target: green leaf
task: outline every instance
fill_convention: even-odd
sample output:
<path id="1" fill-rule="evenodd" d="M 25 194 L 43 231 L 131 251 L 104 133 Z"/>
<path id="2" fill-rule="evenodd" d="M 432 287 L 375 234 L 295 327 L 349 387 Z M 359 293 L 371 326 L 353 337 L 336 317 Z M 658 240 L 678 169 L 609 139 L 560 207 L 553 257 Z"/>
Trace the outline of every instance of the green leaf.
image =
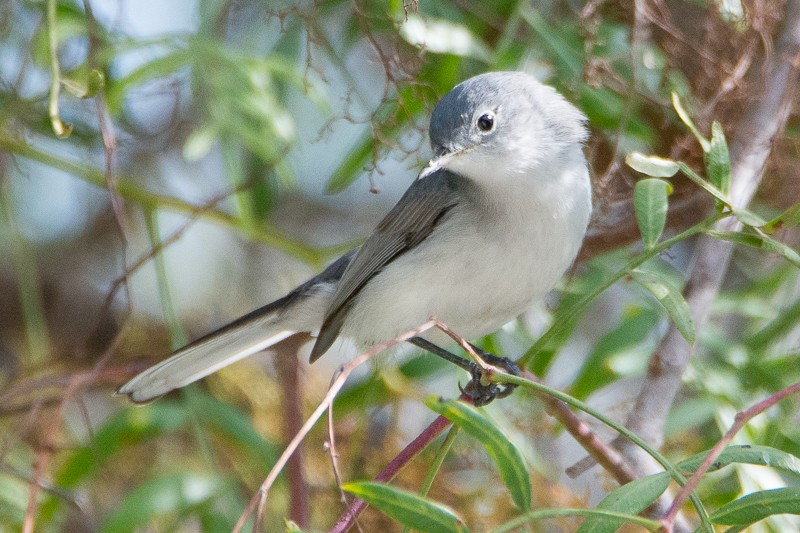
<path id="1" fill-rule="evenodd" d="M 294 522 L 290 520 L 286 519 L 285 522 L 285 528 L 284 533 L 315 533 L 311 530 L 304 529 Z"/>
<path id="2" fill-rule="evenodd" d="M 668 205 L 667 196 L 672 192 L 672 186 L 664 180 L 656 178 L 649 178 L 637 182 L 634 191 L 634 204 L 636 217 L 645 247 L 650 250 L 659 240 L 663 232 L 666 222 Z"/>
<path id="3" fill-rule="evenodd" d="M 786 211 L 785 211 L 762 226 L 761 230 L 766 233 L 771 234 L 781 229 L 794 227 L 800 223 L 800 202 L 788 208 Z"/>
<path id="4" fill-rule="evenodd" d="M 737 244 L 749 246 L 782 256 L 795 266 L 800 267 L 800 254 L 790 247 L 766 235 L 757 233 L 726 231 L 707 230 L 705 233 L 712 237 Z"/>
<path id="5" fill-rule="evenodd" d="M 495 424 L 476 409 L 461 402 L 433 397 L 428 397 L 425 402 L 430 409 L 446 417 L 480 442 L 498 467 L 502 479 L 509 490 L 516 505 L 523 510 L 529 510 L 531 505 L 532 489 L 527 467 L 521 452 Z"/>
<path id="6" fill-rule="evenodd" d="M 660 522 L 634 515 L 607 510 L 572 508 L 546 508 L 532 511 L 520 515 L 492 530 L 492 533 L 509 533 L 522 531 L 522 527 L 526 524 L 553 518 L 575 516 L 579 517 L 596 518 L 603 521 L 611 521 L 619 527 L 619 523 L 629 523 L 638 525 L 649 531 L 658 531 L 660 527 Z"/>
<path id="7" fill-rule="evenodd" d="M 788 487 L 756 492 L 747 495 L 721 507 L 711 514 L 710 518 L 715 524 L 736 525 L 745 525 L 754 523 L 773 515 L 780 514 L 789 514 L 800 515 L 800 487 Z"/>
<path id="8" fill-rule="evenodd" d="M 521 2 L 519 10 L 522 19 L 530 26 L 534 33 L 538 47 L 548 50 L 553 62 L 557 69 L 573 76 L 579 76 L 584 68 L 584 61 L 582 45 L 580 39 L 569 39 L 570 35 L 563 26 L 553 24 L 537 9 L 531 4 Z M 593 89 L 592 93 L 600 92 Z"/>
<path id="9" fill-rule="evenodd" d="M 745 345 L 751 353 L 756 354 L 766 352 L 767 348 L 775 343 L 780 343 L 785 342 L 786 335 L 795 328 L 800 321 L 800 299 L 797 299 L 794 303 L 780 310 L 775 314 L 775 318 L 762 326 L 759 330 L 747 336 L 744 341 Z M 771 361 L 775 361 L 774 357 Z"/>
<path id="10" fill-rule="evenodd" d="M 442 54 L 451 54 L 456 56 L 476 59 L 487 62 L 491 59 L 491 53 L 488 46 L 472 32 L 468 26 L 451 22 L 445 19 L 439 19 L 432 17 L 422 17 L 416 14 L 409 14 L 399 28 L 400 36 L 411 45 L 422 48 L 427 52 Z"/>
<path id="11" fill-rule="evenodd" d="M 107 93 L 106 93 L 108 105 L 112 112 L 118 112 L 126 94 L 131 88 L 151 80 L 174 75 L 189 64 L 192 58 L 189 49 L 177 49 L 161 57 L 155 59 L 135 69 L 125 76 L 115 80 L 109 80 Z"/>
<path id="12" fill-rule="evenodd" d="M 656 156 L 643 154 L 639 152 L 632 152 L 627 155 L 625 160 L 627 165 L 639 172 L 655 178 L 665 178 L 674 176 L 680 169 L 679 164 L 674 161 Z"/>
<path id="13" fill-rule="evenodd" d="M 10 527 L 10 531 L 22 531 L 22 525 L 24 521 L 28 502 L 28 495 L 31 487 L 24 480 L 6 473 L 0 473 L 0 524 L 6 527 Z"/>
<path id="14" fill-rule="evenodd" d="M 696 338 L 695 329 L 690 309 L 679 288 L 675 286 L 664 277 L 655 273 L 639 269 L 636 269 L 630 272 L 634 280 L 648 290 L 659 302 L 667 312 L 678 330 L 688 343 L 693 344 Z"/>
<path id="15" fill-rule="evenodd" d="M 90 446 L 80 448 L 71 454 L 64 463 L 55 479 L 60 487 L 74 487 L 101 468 L 109 458 L 119 450 L 156 437 L 164 433 L 176 430 L 187 422 L 187 414 L 184 407 L 173 402 L 164 401 L 139 407 L 130 407 L 119 412 L 104 423 L 95 433 Z"/>
<path id="16" fill-rule="evenodd" d="M 159 515 L 183 513 L 205 502 L 224 491 L 225 485 L 221 477 L 213 475 L 179 472 L 158 477 L 150 480 L 129 492 L 99 530 L 103 533 L 125 533 L 134 531 L 150 522 Z"/>
<path id="17" fill-rule="evenodd" d="M 76 37 L 86 38 L 87 32 L 87 22 L 85 14 L 76 6 L 63 2 L 58 2 L 57 5 L 55 30 L 59 48 L 63 46 L 65 42 Z M 37 66 L 48 67 L 51 56 L 49 39 L 51 28 L 46 24 L 40 24 L 36 30 L 30 43 L 31 57 Z"/>
<path id="18" fill-rule="evenodd" d="M 733 211 L 734 215 L 742 224 L 756 228 L 759 228 L 767 224 L 767 221 L 755 213 L 745 208 L 735 208 Z"/>
<path id="19" fill-rule="evenodd" d="M 680 169 L 689 179 L 712 195 L 717 200 L 717 205 L 720 210 L 723 206 L 727 206 L 740 222 L 745 225 L 755 227 L 761 227 L 767 223 L 762 217 L 746 209 L 733 206 L 725 194 L 713 184 L 699 175 L 686 164 L 679 161 L 677 163 Z"/>
<path id="20" fill-rule="evenodd" d="M 668 487 L 670 480 L 668 473 L 660 473 L 635 480 L 613 491 L 595 507 L 599 510 L 613 511 L 628 514 L 636 514 L 642 511 L 652 504 Z M 622 519 L 617 519 L 588 516 L 576 533 L 613 533 L 626 522 Z"/>
<path id="21" fill-rule="evenodd" d="M 342 489 L 358 497 L 387 515 L 408 527 L 424 533 L 464 533 L 468 531 L 462 520 L 450 509 L 444 505 L 405 491 L 384 484 L 368 482 L 354 482 L 342 484 Z"/>
<path id="22" fill-rule="evenodd" d="M 699 175 L 687 165 L 680 161 L 676 163 L 681 171 L 692 181 L 708 192 L 717 200 L 724 205 L 732 208 L 728 199 L 722 192 L 713 185 Z"/>
<path id="23" fill-rule="evenodd" d="M 325 186 L 325 194 L 334 194 L 340 192 L 345 189 L 355 181 L 363 171 L 373 153 L 373 138 L 371 132 L 367 131 L 361 137 L 329 178 Z"/>
<path id="24" fill-rule="evenodd" d="M 662 472 L 638 479 L 614 491 L 598 504 L 597 509 L 632 514 L 640 512 L 662 494 L 670 482 L 669 474 Z M 716 459 L 709 471 L 715 471 L 734 463 L 761 465 L 794 474 L 800 474 L 800 459 L 784 451 L 765 446 L 728 446 Z M 588 517 L 577 533 L 592 533 L 616 531 L 622 522 L 618 520 L 600 519 Z M 678 463 L 675 467 L 682 472 L 689 473 L 696 471 L 709 452 L 704 451 Z M 738 523 L 718 521 L 715 517 L 723 508 L 712 515 L 713 522 L 725 524 Z"/>
<path id="25" fill-rule="evenodd" d="M 61 82 L 64 87 L 69 93 L 78 98 L 90 98 L 95 96 L 98 91 L 105 85 L 105 78 L 103 74 L 96 69 L 91 69 L 84 75 L 79 78 L 74 76 L 72 77 L 62 77 Z"/>
<path id="26" fill-rule="evenodd" d="M 723 194 L 727 195 L 730 187 L 731 171 L 730 157 L 727 144 L 722 127 L 716 120 L 712 125 L 712 135 L 709 149 L 705 154 L 705 161 L 707 177 L 712 184 L 720 190 Z"/>
<path id="27" fill-rule="evenodd" d="M 569 391 L 571 395 L 579 399 L 585 399 L 592 393 L 617 379 L 623 372 L 628 373 L 640 372 L 644 370 L 645 360 L 651 349 L 645 342 L 658 322 L 658 313 L 652 309 L 632 306 L 626 309 L 618 325 L 612 330 L 606 333 L 594 346 L 590 354 L 585 360 Z M 632 368 L 630 361 L 639 366 Z M 624 370 L 620 370 L 620 366 L 625 366 Z"/>
<path id="28" fill-rule="evenodd" d="M 254 427 L 251 418 L 229 404 L 221 401 L 199 390 L 192 390 L 188 395 L 191 409 L 202 419 L 203 423 L 213 428 L 215 433 L 222 434 L 229 438 L 231 443 L 236 445 L 249 455 L 244 460 L 262 465 L 271 465 L 275 463 L 281 452 L 282 445 L 275 442 L 266 440 Z M 252 465 L 251 469 L 258 471 L 262 467 Z"/>
<path id="29" fill-rule="evenodd" d="M 800 474 L 800 459 L 784 451 L 767 446 L 749 445 L 739 445 L 735 446 L 729 446 L 718 456 L 709 472 L 717 470 L 734 463 L 750 464 L 766 466 L 789 473 Z M 681 472 L 695 472 L 710 451 L 704 451 L 680 462 L 676 466 Z"/>
<path id="30" fill-rule="evenodd" d="M 700 144 L 704 152 L 710 152 L 710 143 L 698 130 L 683 106 L 677 93 L 673 92 L 672 95 L 672 103 L 679 117 L 695 136 Z"/>
<path id="31" fill-rule="evenodd" d="M 217 131 L 212 125 L 206 125 L 198 128 L 191 132 L 184 143 L 182 153 L 184 159 L 188 162 L 195 162 L 205 157 L 214 145 L 220 139 Z"/>

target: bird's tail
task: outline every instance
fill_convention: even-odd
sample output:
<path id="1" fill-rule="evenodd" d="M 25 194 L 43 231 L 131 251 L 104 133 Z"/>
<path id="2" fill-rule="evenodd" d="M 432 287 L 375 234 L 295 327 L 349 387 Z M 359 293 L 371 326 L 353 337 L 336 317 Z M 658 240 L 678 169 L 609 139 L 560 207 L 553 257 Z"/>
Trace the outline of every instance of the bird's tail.
<path id="1" fill-rule="evenodd" d="M 350 252 L 332 264 L 323 272 L 297 288 L 286 296 L 248 314 L 176 351 L 172 356 L 137 375 L 117 390 L 118 395 L 127 395 L 133 402 L 146 402 L 165 394 L 170 391 L 187 385 L 259 351 L 266 349 L 295 333 L 302 332 L 311 332 L 319 329 L 339 278 L 349 262 L 354 252 Z"/>
<path id="2" fill-rule="evenodd" d="M 117 390 L 117 394 L 126 395 L 134 402 L 146 402 L 161 396 L 170 391 L 187 385 L 250 355 L 270 347 L 294 333 L 292 329 L 285 329 L 280 318 L 281 312 L 277 304 L 283 304 L 282 299 L 251 313 L 222 328 L 207 335 L 178 350 L 167 359 L 140 373 Z"/>

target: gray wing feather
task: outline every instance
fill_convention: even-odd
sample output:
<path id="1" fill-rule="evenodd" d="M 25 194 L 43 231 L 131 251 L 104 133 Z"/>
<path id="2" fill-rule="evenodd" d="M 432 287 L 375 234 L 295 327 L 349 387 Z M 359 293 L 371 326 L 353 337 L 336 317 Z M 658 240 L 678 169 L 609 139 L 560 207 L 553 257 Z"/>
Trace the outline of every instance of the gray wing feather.
<path id="1" fill-rule="evenodd" d="M 311 354 L 310 361 L 314 361 L 327 351 L 338 336 L 350 307 L 359 291 L 384 267 L 395 258 L 416 246 L 427 238 L 442 218 L 457 202 L 456 188 L 465 179 L 446 170 L 439 170 L 413 183 L 400 200 L 377 227 L 374 233 L 359 250 L 342 276 Z"/>

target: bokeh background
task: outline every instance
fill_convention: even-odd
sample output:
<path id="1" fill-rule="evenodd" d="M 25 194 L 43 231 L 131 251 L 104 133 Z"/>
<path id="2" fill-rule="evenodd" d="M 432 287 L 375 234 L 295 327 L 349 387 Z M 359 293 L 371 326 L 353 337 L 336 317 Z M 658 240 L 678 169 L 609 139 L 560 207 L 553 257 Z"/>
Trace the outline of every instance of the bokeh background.
<path id="1" fill-rule="evenodd" d="M 593 137 L 586 148 L 595 176 L 595 211 L 591 233 L 577 266 L 547 302 L 486 340 L 484 347 L 517 358 L 559 317 L 555 307 L 589 292 L 641 248 L 630 195 L 638 175 L 623 163 L 632 150 L 676 158 L 702 170 L 702 149 L 671 107 L 675 91 L 705 134 L 716 119 L 731 137 L 760 87 L 764 64 L 797 11 L 792 2 L 752 0 L 581 1 L 577 0 L 320 1 L 178 0 L 2 0 L 0 9 L 0 531 L 229 531 L 268 471 L 298 416 L 308 414 L 322 397 L 337 366 L 357 353 L 346 342 L 310 368 L 303 339 L 246 361 L 145 407 L 134 407 L 111 394 L 121 383 L 182 345 L 285 293 L 364 238 L 404 191 L 430 154 L 425 129 L 434 103 L 458 82 L 486 70 L 524 70 L 555 86 L 588 115 Z M 800 296 L 797 267 L 761 250 L 737 249 L 665 428 L 665 451 L 680 459 L 713 445 L 738 410 L 800 378 L 798 359 Z M 670 317 L 647 292 L 627 278 L 607 291 L 533 364 L 541 378 L 623 421 Z M 454 396 L 463 374 L 409 350 L 383 356 L 349 383 L 335 407 L 338 458 L 345 479 L 370 479 L 435 416 L 420 401 L 428 392 Z M 597 468 L 571 480 L 563 470 L 585 455 L 534 398 L 521 393 L 486 410 L 522 449 L 531 465 L 537 505 L 593 506 L 612 485 Z M 431 494 L 459 511 L 476 531 L 488 530 L 513 513 L 513 505 L 481 446 L 465 439 L 457 444 Z M 282 531 L 284 516 L 324 531 L 342 510 L 321 423 L 305 444 L 301 481 L 283 479 L 270 495 L 265 531 Z M 766 172 L 752 209 L 769 219 L 800 200 L 800 119 L 795 98 L 785 127 L 774 141 Z M 749 425 L 742 440 L 800 453 L 796 399 Z M 739 494 L 788 482 L 769 469 L 741 467 L 724 470 L 707 483 L 712 505 Z M 706 216 L 711 199 L 687 180 L 676 177 L 666 233 L 671 236 Z M 680 285 L 690 264 L 694 240 L 687 240 L 651 262 L 651 267 Z M 428 468 L 425 455 L 403 472 L 400 483 L 414 490 Z M 798 523 L 777 517 L 760 525 L 766 531 L 789 531 Z M 542 531 L 574 530 L 578 522 L 566 518 L 540 526 Z M 365 532 L 384 526 L 378 513 L 365 516 Z M 799 234 L 788 227 L 779 239 L 795 247 Z"/>

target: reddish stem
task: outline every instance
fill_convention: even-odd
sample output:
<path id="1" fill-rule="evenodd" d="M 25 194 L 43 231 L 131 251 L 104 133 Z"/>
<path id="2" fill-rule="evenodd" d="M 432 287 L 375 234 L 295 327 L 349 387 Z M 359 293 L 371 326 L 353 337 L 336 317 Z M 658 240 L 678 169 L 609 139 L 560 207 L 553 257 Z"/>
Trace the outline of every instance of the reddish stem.
<path id="1" fill-rule="evenodd" d="M 716 459 L 750 419 L 762 413 L 786 397 L 800 391 L 800 381 L 778 392 L 749 408 L 737 414 L 731 427 L 714 447 L 684 486 L 679 491 L 662 521 L 661 531 L 671 532 L 677 514 L 703 476 L 713 464 Z"/>
<path id="2" fill-rule="evenodd" d="M 451 421 L 440 415 L 417 437 L 410 443 L 375 477 L 375 481 L 383 482 L 391 480 L 397 473 L 446 429 L 451 425 Z M 356 498 L 350 506 L 339 518 L 329 533 L 344 533 L 350 529 L 361 512 L 366 508 L 367 504 L 362 500 Z"/>

